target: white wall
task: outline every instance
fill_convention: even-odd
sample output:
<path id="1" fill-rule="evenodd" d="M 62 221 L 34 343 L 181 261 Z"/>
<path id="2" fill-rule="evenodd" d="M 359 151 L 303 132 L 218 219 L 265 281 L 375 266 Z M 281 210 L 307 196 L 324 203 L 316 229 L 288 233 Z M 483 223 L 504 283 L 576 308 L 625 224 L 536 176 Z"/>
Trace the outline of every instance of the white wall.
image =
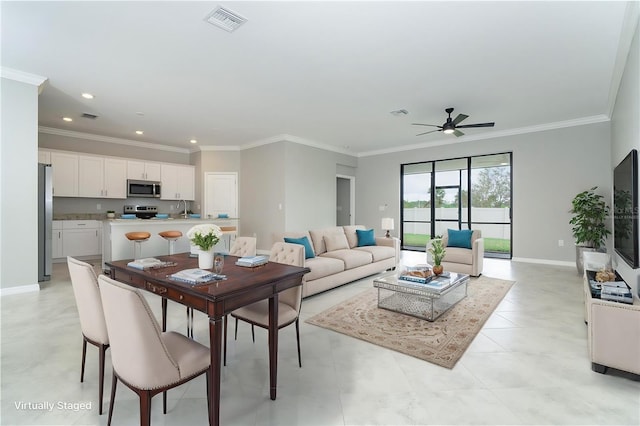
<path id="1" fill-rule="evenodd" d="M 360 157 L 356 183 L 356 223 L 379 229 L 382 217 L 394 217 L 398 225 L 400 216 L 400 164 L 513 151 L 513 256 L 517 259 L 573 263 L 576 259 L 571 230 L 569 223 L 571 200 L 577 193 L 594 186 L 599 186 L 598 192 L 610 199 L 612 180 L 610 167 L 610 131 L 608 122 L 573 127 L 455 144 L 455 138 L 449 144 L 388 154 Z M 564 247 L 558 247 L 558 240 L 564 240 Z"/>
<path id="2" fill-rule="evenodd" d="M 0 152 L 1 175 L 0 192 L 1 207 L 0 215 L 0 291 L 4 294 L 38 289 L 38 229 L 37 225 L 38 211 L 37 197 L 38 187 L 37 177 L 38 119 L 38 94 L 39 86 L 45 79 L 33 75 L 21 81 L 6 77 L 3 69 L 3 76 L 0 81 L 1 102 L 2 106 Z"/>
<path id="3" fill-rule="evenodd" d="M 617 95 L 612 117 L 611 136 L 612 140 L 611 149 L 611 170 L 633 149 L 640 150 L 640 72 L 640 62 L 639 25 L 636 17 L 636 27 L 631 47 L 622 79 Z M 617 270 L 627 283 L 635 287 L 637 293 L 640 294 L 640 269 L 634 270 L 616 255 Z"/>

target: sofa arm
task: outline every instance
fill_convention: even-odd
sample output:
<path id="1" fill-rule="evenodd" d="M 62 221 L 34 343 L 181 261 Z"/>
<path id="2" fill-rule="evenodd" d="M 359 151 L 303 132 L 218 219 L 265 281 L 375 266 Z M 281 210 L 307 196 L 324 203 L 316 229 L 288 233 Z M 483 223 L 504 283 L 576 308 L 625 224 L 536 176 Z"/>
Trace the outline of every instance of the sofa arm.
<path id="1" fill-rule="evenodd" d="M 399 238 L 393 237 L 388 238 L 386 237 L 375 237 L 376 245 L 393 247 L 395 252 L 396 264 L 399 264 L 400 260 L 400 242 Z"/>
<path id="2" fill-rule="evenodd" d="M 474 258 L 473 265 L 473 276 L 477 276 L 481 274 L 483 270 L 484 250 L 484 238 L 477 238 L 473 243 L 472 247 L 473 257 Z"/>

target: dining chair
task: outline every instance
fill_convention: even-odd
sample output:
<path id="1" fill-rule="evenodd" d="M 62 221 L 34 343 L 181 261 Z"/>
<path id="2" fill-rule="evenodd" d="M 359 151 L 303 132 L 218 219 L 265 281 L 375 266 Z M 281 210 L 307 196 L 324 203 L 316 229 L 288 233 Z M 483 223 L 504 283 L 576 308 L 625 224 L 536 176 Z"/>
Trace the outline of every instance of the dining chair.
<path id="1" fill-rule="evenodd" d="M 241 257 L 250 256 L 255 256 L 257 252 L 257 239 L 254 237 L 237 237 L 234 242 L 234 243 L 229 252 L 230 255 Z"/>
<path id="2" fill-rule="evenodd" d="M 301 307 L 302 295 L 302 285 L 282 291 L 278 297 L 278 330 L 295 323 L 299 366 L 302 367 L 301 360 L 299 329 L 299 316 Z M 255 342 L 254 325 L 268 330 L 269 324 L 269 300 L 265 299 L 237 309 L 231 312 L 231 316 L 235 317 L 235 339 L 237 340 L 238 321 L 241 320 L 251 324 L 253 342 Z M 296 266 L 304 266 L 305 253 L 303 245 L 281 242 L 276 242 L 271 248 L 269 261 Z M 225 319 L 225 340 L 224 344 L 225 364 L 226 366 L 226 334 L 227 322 Z"/>
<path id="3" fill-rule="evenodd" d="M 163 393 L 163 413 L 166 414 L 166 391 L 206 373 L 208 385 L 211 373 L 209 348 L 176 332 L 162 332 L 146 300 L 137 289 L 100 274 L 98 279 L 106 323 L 111 345 L 111 355 L 113 367 L 113 377 L 107 425 L 111 423 L 118 379 L 138 395 L 140 403 L 140 426 L 148 426 L 150 422 L 152 397 L 161 392 Z M 207 401 L 210 401 L 210 391 L 207 385 Z"/>
<path id="4" fill-rule="evenodd" d="M 80 382 L 84 382 L 84 376 L 87 342 L 97 347 L 99 351 L 99 402 L 98 406 L 99 414 L 102 414 L 104 380 L 105 358 L 106 351 L 109 347 L 109 341 L 96 274 L 91 264 L 67 256 L 67 262 L 74 295 L 79 315 L 81 329 L 83 338 Z"/>

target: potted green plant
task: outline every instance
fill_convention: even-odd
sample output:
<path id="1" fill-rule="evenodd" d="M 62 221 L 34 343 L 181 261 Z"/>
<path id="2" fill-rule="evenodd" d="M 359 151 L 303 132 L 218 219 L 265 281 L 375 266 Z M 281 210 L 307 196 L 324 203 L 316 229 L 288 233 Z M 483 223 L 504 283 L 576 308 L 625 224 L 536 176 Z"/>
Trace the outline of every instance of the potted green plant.
<path id="1" fill-rule="evenodd" d="M 443 271 L 443 267 L 441 263 L 446 253 L 446 250 L 443 243 L 442 239 L 438 238 L 432 240 L 428 251 L 432 255 L 433 259 L 433 273 L 436 275 L 440 275 Z"/>
<path id="2" fill-rule="evenodd" d="M 612 233 L 606 226 L 606 219 L 609 217 L 610 209 L 604 200 L 603 196 L 596 193 L 597 186 L 576 195 L 572 201 L 572 208 L 570 212 L 573 216 L 569 223 L 572 225 L 572 230 L 576 245 L 576 263 L 579 274 L 583 274 L 583 266 L 582 253 L 585 251 L 595 251 L 593 250 L 606 251 L 605 244 L 606 237 Z"/>
<path id="3" fill-rule="evenodd" d="M 107 218 L 111 218 L 109 219 L 115 218 L 115 211 L 113 210 L 107 210 L 106 214 Z"/>

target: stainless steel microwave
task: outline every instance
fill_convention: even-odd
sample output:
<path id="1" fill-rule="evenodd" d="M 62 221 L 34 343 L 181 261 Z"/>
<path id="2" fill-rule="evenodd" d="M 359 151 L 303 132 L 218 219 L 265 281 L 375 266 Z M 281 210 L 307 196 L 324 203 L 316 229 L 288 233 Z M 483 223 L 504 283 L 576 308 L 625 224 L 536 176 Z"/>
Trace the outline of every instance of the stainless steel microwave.
<path id="1" fill-rule="evenodd" d="M 127 179 L 127 196 L 134 198 L 160 198 L 161 194 L 161 183 L 156 181 L 151 181 L 137 180 Z"/>

